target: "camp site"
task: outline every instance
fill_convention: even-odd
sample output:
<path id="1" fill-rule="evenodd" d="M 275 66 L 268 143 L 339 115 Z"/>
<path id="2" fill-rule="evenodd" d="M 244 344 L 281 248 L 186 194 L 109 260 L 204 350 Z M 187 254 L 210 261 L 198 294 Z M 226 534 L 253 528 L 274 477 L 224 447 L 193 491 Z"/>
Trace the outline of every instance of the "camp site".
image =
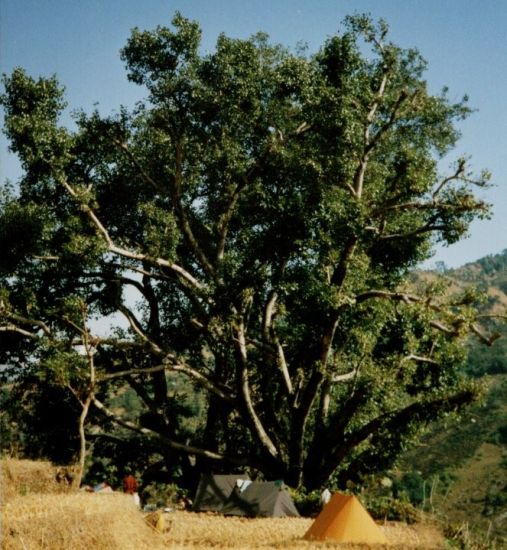
<path id="1" fill-rule="evenodd" d="M 387 521 L 375 522 L 355 497 L 336 494 L 321 512 L 313 517 L 301 517 L 295 508 L 290 496 L 282 485 L 261 482 L 253 495 L 248 496 L 245 487 L 242 499 L 232 493 L 239 488 L 235 481 L 246 479 L 223 475 L 202 477 L 193 505 L 185 510 L 167 507 L 165 502 L 151 511 L 141 511 L 121 489 L 105 493 L 89 491 L 74 492 L 65 484 L 57 480 L 58 468 L 46 463 L 7 459 L 1 462 L 2 485 L 4 502 L 2 514 L 3 546 L 6 550 L 22 548 L 77 549 L 174 549 L 238 548 L 246 550 L 278 548 L 294 549 L 331 548 L 360 549 L 370 548 L 419 549 L 443 548 L 444 539 L 439 527 L 432 522 L 414 523 Z"/>
<path id="2" fill-rule="evenodd" d="M 498 550 L 507 545 L 507 133 L 505 129 L 507 2 L 349 0 L 308 2 L 284 0 L 112 0 L 91 2 L 0 0 L 0 383 L 1 547 L 10 550 L 188 548 L 369 548 Z"/>

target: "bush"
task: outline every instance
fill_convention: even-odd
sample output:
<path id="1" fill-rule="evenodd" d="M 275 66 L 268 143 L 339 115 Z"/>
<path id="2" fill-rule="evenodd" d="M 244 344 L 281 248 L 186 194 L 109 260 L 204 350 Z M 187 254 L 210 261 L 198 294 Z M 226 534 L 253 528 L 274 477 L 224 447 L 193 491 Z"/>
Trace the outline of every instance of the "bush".
<path id="1" fill-rule="evenodd" d="M 296 507 L 301 515 L 307 517 L 314 517 L 321 511 L 320 492 L 317 490 L 307 493 L 304 489 L 296 490 L 289 488 L 289 492 L 293 500 Z"/>
<path id="2" fill-rule="evenodd" d="M 187 491 L 173 484 L 155 483 L 149 483 L 143 490 L 141 496 L 142 503 L 151 506 L 149 507 L 163 508 L 167 507 L 181 509 L 187 508 L 190 502 Z"/>
<path id="3" fill-rule="evenodd" d="M 393 487 L 393 495 L 398 498 L 403 500 L 407 500 L 414 505 L 420 505 L 424 500 L 424 480 L 420 473 L 416 472 L 406 472 L 400 480 L 394 480 Z"/>
<path id="4" fill-rule="evenodd" d="M 423 515 L 421 511 L 408 502 L 397 499 L 393 497 L 383 496 L 362 496 L 361 500 L 374 519 L 381 520 L 402 521 L 411 524 L 421 521 Z"/>

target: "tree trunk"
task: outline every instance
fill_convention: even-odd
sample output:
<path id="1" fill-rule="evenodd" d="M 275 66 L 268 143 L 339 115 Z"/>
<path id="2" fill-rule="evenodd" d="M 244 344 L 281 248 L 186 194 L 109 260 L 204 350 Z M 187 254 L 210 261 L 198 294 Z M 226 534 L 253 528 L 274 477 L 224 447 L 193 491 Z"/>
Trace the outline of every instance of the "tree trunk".
<path id="1" fill-rule="evenodd" d="M 82 480 L 84 473 L 86 456 L 87 454 L 85 428 L 85 424 L 89 409 L 93 396 L 90 394 L 84 402 L 81 402 L 81 413 L 79 419 L 79 432 L 80 444 L 79 457 L 77 467 L 73 481 L 73 488 L 78 489 L 81 485 Z"/>

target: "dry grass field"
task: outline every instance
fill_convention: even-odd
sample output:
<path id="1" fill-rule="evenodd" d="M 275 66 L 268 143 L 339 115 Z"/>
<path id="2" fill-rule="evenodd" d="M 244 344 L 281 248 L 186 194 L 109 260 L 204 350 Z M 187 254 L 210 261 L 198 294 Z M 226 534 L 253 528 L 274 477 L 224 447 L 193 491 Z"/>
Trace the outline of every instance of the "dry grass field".
<path id="1" fill-rule="evenodd" d="M 372 548 L 364 545 L 342 545 L 334 543 L 316 543 L 304 541 L 302 537 L 313 520 L 306 518 L 262 519 L 227 518 L 212 514 L 199 514 L 179 511 L 163 515 L 159 531 L 149 524 L 145 515 L 136 509 L 131 498 L 120 493 L 106 494 L 74 493 L 54 481 L 55 470 L 49 463 L 32 463 L 28 461 L 4 460 L 2 464 L 2 549 L 7 550 L 86 550 L 145 550 L 172 549 L 199 550 L 224 548 L 249 550 L 335 548 L 350 550 Z M 412 526 L 397 523 L 388 523 L 381 526 L 390 542 L 389 549 L 433 549 L 444 548 L 443 538 L 434 526 L 421 524 Z"/>

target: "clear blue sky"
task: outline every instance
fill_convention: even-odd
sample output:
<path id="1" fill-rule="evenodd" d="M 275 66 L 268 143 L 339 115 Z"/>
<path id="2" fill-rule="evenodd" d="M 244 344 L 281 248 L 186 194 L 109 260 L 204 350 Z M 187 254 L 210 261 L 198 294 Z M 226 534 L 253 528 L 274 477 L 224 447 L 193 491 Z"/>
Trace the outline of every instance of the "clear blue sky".
<path id="1" fill-rule="evenodd" d="M 187 17 L 198 20 L 203 28 L 203 50 L 212 50 L 219 32 L 238 37 L 246 37 L 260 30 L 267 31 L 273 41 L 293 46 L 302 41 L 308 44 L 310 52 L 316 52 L 326 38 L 336 32 L 343 17 L 356 12 L 370 12 L 375 18 L 382 17 L 390 24 L 392 39 L 403 47 L 417 47 L 429 62 L 427 78 L 431 90 L 437 92 L 445 85 L 449 86 L 451 98 L 456 99 L 467 93 L 476 112 L 461 127 L 463 137 L 453 157 L 466 153 L 472 157 L 472 165 L 478 170 L 485 168 L 492 170 L 494 189 L 479 194 L 495 205 L 493 220 L 473 224 L 469 238 L 451 247 L 439 250 L 429 265 L 440 260 L 452 267 L 507 248 L 507 0 L 186 0 L 0 0 L 0 72 L 9 73 L 15 66 L 23 66 L 32 76 L 56 74 L 66 88 L 69 111 L 78 108 L 90 110 L 96 102 L 102 112 L 109 113 L 121 104 L 130 106 L 142 96 L 142 90 L 127 82 L 119 53 L 134 26 L 149 30 L 159 24 L 168 26 L 174 11 L 179 10 Z M 18 164 L 7 152 L 7 141 L 2 137 L 0 144 L 0 180 L 17 179 L 21 173 Z"/>

